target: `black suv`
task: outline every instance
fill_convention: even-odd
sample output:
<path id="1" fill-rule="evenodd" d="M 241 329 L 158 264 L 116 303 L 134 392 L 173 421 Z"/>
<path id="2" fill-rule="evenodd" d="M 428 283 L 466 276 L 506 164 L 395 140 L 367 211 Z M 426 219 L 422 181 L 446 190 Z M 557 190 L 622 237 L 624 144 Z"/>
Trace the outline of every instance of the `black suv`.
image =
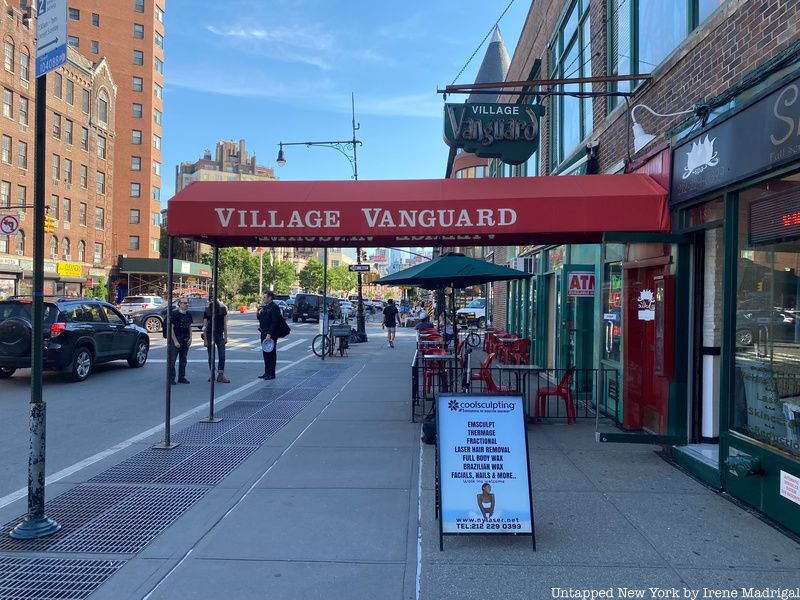
<path id="1" fill-rule="evenodd" d="M 94 364 L 118 360 L 127 360 L 130 366 L 136 369 L 145 365 L 149 350 L 149 338 L 144 329 L 130 323 L 112 305 L 98 300 L 85 298 L 45 299 L 43 316 L 44 332 L 43 364 L 45 368 L 65 371 L 73 381 L 83 381 L 90 375 Z M 32 300 L 16 298 L 0 302 L 0 378 L 9 378 L 19 368 L 29 368 L 31 364 L 32 326 Z"/>
<path id="2" fill-rule="evenodd" d="M 315 294 L 306 294 L 302 293 L 295 296 L 295 301 L 292 307 L 292 320 L 295 324 L 300 319 L 303 323 L 308 319 L 319 321 L 320 315 L 320 306 L 322 302 L 322 296 Z M 336 319 L 340 318 L 341 314 L 337 298 L 327 297 L 327 304 L 329 312 Z"/>
<path id="3" fill-rule="evenodd" d="M 161 306 L 130 313 L 128 317 L 133 323 L 143 328 L 149 333 L 155 333 L 163 331 L 163 325 L 166 319 L 167 310 L 166 306 Z M 192 318 L 192 326 L 198 329 L 202 329 L 203 323 L 204 313 L 208 305 L 208 299 L 203 297 L 189 297 L 189 306 L 188 311 Z M 177 309 L 177 298 L 175 298 L 173 304 L 173 309 Z"/>

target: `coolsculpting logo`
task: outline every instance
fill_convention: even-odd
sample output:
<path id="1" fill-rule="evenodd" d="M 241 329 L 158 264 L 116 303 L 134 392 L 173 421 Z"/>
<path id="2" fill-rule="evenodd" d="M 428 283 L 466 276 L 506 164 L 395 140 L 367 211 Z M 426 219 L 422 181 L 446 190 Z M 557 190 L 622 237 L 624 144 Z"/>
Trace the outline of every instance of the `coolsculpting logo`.
<path id="1" fill-rule="evenodd" d="M 459 411 L 463 412 L 476 411 L 482 412 L 505 411 L 512 411 L 516 408 L 514 403 L 501 400 L 451 400 L 448 404 L 448 408 L 452 411 Z"/>
<path id="2" fill-rule="evenodd" d="M 686 156 L 687 163 L 682 177 L 684 180 L 693 175 L 703 172 L 706 168 L 715 166 L 719 163 L 718 154 L 714 149 L 714 144 L 717 138 L 716 137 L 710 140 L 707 134 L 704 139 L 700 139 L 692 144 L 690 149 Z"/>

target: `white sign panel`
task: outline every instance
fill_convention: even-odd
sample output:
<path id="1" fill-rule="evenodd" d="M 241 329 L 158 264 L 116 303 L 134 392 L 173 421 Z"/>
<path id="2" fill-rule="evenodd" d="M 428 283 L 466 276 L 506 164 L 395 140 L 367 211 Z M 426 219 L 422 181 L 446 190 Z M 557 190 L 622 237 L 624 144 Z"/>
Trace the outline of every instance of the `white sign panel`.
<path id="1" fill-rule="evenodd" d="M 67 31 L 67 0 L 37 0 L 36 4 L 37 12 L 37 26 L 36 77 L 43 75 L 66 62 Z"/>
<path id="2" fill-rule="evenodd" d="M 470 395 L 440 395 L 437 401 L 437 440 L 440 470 L 441 518 L 442 533 L 449 534 L 500 533 L 533 534 L 527 448 L 522 396 Z"/>
<path id="3" fill-rule="evenodd" d="M 799 505 L 800 505 L 800 478 L 799 478 L 781 470 L 780 475 L 780 495 Z"/>
<path id="4" fill-rule="evenodd" d="M 588 271 L 570 271 L 568 274 L 568 284 L 567 295 L 571 297 L 594 297 L 595 293 L 595 277 L 594 272 Z"/>

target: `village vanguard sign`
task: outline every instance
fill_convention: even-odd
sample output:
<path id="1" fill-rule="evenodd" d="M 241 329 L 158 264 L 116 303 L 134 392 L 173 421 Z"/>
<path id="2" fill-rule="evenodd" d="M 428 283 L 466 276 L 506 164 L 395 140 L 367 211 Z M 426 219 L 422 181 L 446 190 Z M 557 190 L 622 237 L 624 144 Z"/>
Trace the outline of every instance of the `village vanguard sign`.
<path id="1" fill-rule="evenodd" d="M 361 208 L 360 212 L 365 224 L 370 231 L 390 230 L 394 233 L 401 233 L 404 229 L 413 230 L 425 229 L 438 230 L 445 228 L 506 227 L 516 224 L 518 214 L 512 208 L 407 209 Z M 303 210 L 281 211 L 268 209 L 258 210 L 245 210 L 228 207 L 216 207 L 214 211 L 222 228 L 242 230 L 285 229 L 322 229 L 334 230 L 342 227 L 342 215 L 340 210 Z"/>
<path id="2" fill-rule="evenodd" d="M 539 128 L 539 117 L 544 114 L 544 107 L 539 105 L 502 104 L 495 103 L 466 103 L 462 104 L 445 104 L 445 116 L 444 135 L 445 143 L 449 146 L 463 149 L 480 157 L 499 158 L 505 163 L 515 165 L 525 163 L 538 148 Z"/>

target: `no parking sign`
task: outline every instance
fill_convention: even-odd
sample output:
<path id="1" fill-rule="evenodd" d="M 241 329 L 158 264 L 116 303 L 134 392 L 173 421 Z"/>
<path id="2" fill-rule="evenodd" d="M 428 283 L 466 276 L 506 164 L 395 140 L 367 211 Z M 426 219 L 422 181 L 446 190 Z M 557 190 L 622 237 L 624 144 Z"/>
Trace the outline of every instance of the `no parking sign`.
<path id="1" fill-rule="evenodd" d="M 19 228 L 19 222 L 18 218 L 12 215 L 4 215 L 0 220 L 0 235 L 4 235 L 6 236 L 11 235 L 17 232 Z"/>

